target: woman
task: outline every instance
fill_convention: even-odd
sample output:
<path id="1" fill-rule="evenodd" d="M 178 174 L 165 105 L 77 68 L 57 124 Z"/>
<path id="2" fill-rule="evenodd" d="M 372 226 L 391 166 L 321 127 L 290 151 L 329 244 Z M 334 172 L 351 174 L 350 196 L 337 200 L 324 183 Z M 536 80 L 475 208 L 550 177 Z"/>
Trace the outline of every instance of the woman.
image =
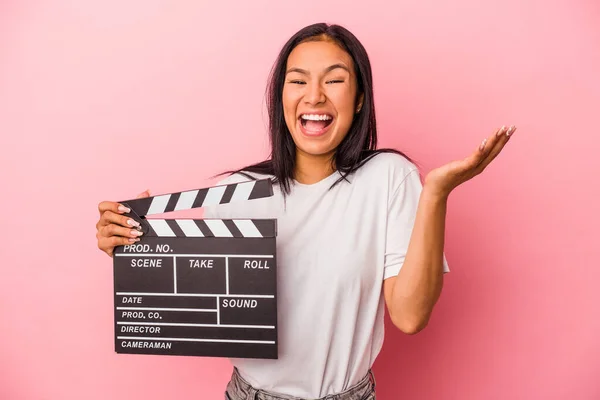
<path id="1" fill-rule="evenodd" d="M 315 24 L 302 29 L 285 44 L 275 64 L 268 90 L 268 99 L 272 153 L 268 160 L 233 172 L 222 184 L 270 176 L 276 183 L 274 197 L 207 208 L 205 216 L 216 218 L 278 218 L 278 278 L 279 360 L 233 359 L 234 370 L 225 397 L 232 400 L 309 398 L 348 399 L 375 399 L 375 386 L 371 368 L 382 346 L 384 333 L 384 310 L 386 306 L 394 326 L 408 334 L 414 334 L 425 328 L 442 289 L 443 274 L 449 270 L 443 253 L 445 216 L 448 197 L 453 189 L 477 175 L 497 156 L 516 128 L 501 128 L 488 138 L 469 156 L 431 171 L 422 184 L 418 169 L 405 155 L 393 150 L 376 150 L 377 139 L 371 70 L 366 50 L 351 33 L 337 25 Z M 97 236 L 99 248 L 112 256 L 114 247 L 139 240 L 116 202 L 101 202 Z"/>

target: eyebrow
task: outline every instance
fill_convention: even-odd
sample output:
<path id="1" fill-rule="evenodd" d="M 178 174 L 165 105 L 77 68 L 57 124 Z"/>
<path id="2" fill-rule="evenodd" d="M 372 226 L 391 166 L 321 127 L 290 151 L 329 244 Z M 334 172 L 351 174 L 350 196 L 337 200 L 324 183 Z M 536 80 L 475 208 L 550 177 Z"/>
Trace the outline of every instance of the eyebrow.
<path id="1" fill-rule="evenodd" d="M 325 73 L 328 73 L 333 70 L 339 68 L 345 70 L 350 74 L 350 70 L 344 65 L 339 63 L 338 64 L 334 64 L 330 66 L 325 69 Z M 289 69 L 286 72 L 286 74 L 293 72 L 297 72 L 305 75 L 309 75 L 309 71 L 300 68 L 294 67 Z"/>

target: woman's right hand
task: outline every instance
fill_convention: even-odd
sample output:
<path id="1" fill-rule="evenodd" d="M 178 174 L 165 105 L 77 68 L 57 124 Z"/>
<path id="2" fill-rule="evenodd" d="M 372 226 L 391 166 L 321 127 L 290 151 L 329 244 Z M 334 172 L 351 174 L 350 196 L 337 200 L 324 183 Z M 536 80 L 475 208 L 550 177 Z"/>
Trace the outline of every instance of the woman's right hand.
<path id="1" fill-rule="evenodd" d="M 103 201 L 97 206 L 101 217 L 96 225 L 97 231 L 98 248 L 107 254 L 112 257 L 116 246 L 132 244 L 138 241 L 142 233 L 135 228 L 140 225 L 134 220 L 121 214 L 131 211 L 119 203 L 108 201 Z M 137 196 L 137 198 L 149 197 L 149 192 L 145 191 Z"/>

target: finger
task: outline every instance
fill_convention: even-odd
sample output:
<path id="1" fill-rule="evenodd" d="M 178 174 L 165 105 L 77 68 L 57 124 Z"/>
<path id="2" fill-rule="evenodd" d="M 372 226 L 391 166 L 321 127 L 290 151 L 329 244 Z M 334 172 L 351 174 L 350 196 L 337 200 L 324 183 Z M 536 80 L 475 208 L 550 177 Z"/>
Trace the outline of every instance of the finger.
<path id="1" fill-rule="evenodd" d="M 485 139 L 485 144 L 484 148 L 479 148 L 484 155 L 484 159 L 496 145 L 500 141 L 506 137 L 506 133 L 509 128 L 503 126 L 498 129 L 491 135 Z"/>
<path id="2" fill-rule="evenodd" d="M 129 228 L 140 228 L 140 223 L 131 218 L 123 215 L 117 214 L 111 211 L 105 211 L 102 215 L 96 227 L 99 229 L 106 225 L 113 224 L 117 224 Z"/>
<path id="3" fill-rule="evenodd" d="M 103 251 L 107 253 L 108 255 L 112 257 L 115 247 L 123 245 L 129 245 L 140 240 L 138 239 L 134 239 L 115 236 L 110 237 L 100 237 L 98 241 L 98 248 Z"/>
<path id="4" fill-rule="evenodd" d="M 475 151 L 469 156 L 463 160 L 465 169 L 470 169 L 472 170 L 478 167 L 485 159 L 489 154 L 492 148 L 496 145 L 498 141 L 501 137 L 504 131 L 505 127 L 503 127 L 498 129 L 491 135 L 483 140 Z"/>
<path id="5" fill-rule="evenodd" d="M 103 201 L 98 205 L 98 209 L 101 216 L 104 212 L 109 211 L 119 214 L 129 213 L 131 211 L 129 208 L 122 205 L 116 202 L 107 201 Z"/>
<path id="6" fill-rule="evenodd" d="M 504 126 L 499 129 L 492 135 L 484 140 L 480 146 L 479 150 L 481 154 L 481 160 L 484 160 L 500 146 L 500 148 L 505 144 L 510 136 L 508 136 L 514 132 L 514 127 L 508 127 Z"/>
<path id="7" fill-rule="evenodd" d="M 127 207 L 121 204 L 116 202 L 106 201 L 102 201 L 98 206 L 99 211 L 101 216 L 104 211 L 110 211 L 121 214 L 125 213 L 129 213 L 131 210 Z M 145 190 L 145 191 L 139 194 L 136 198 L 143 198 L 151 196 L 149 190 Z"/>
<path id="8" fill-rule="evenodd" d="M 512 135 L 516 129 L 515 125 L 510 127 L 506 127 L 497 134 L 497 140 L 493 147 L 490 149 L 489 154 L 485 157 L 484 162 L 490 163 L 501 151 L 509 140 Z"/>
<path id="9" fill-rule="evenodd" d="M 475 151 L 468 157 L 464 159 L 462 169 L 470 172 L 470 176 L 479 174 L 491 160 L 489 155 L 493 155 L 498 146 L 503 146 L 506 141 L 506 132 L 511 129 L 504 126 L 495 131 L 493 134 L 483 140 Z"/>
<path id="10" fill-rule="evenodd" d="M 481 163 L 477 166 L 478 172 L 482 171 L 497 157 L 504 147 L 516 129 L 515 125 L 510 127 L 502 127 L 495 135 L 494 139 L 489 142 L 489 145 L 483 146 L 486 148 L 481 149 L 482 157 Z"/>
<path id="11" fill-rule="evenodd" d="M 98 235 L 105 237 L 118 236 L 128 238 L 139 238 L 143 233 L 139 230 L 121 226 L 114 224 L 109 224 L 100 228 L 98 232 Z"/>
<path id="12" fill-rule="evenodd" d="M 516 130 L 517 129 L 516 126 L 512 125 L 512 126 L 506 128 L 504 132 L 503 133 L 505 136 L 509 138 L 512 137 L 512 136 Z M 497 133 L 498 136 L 501 136 L 501 133 Z"/>

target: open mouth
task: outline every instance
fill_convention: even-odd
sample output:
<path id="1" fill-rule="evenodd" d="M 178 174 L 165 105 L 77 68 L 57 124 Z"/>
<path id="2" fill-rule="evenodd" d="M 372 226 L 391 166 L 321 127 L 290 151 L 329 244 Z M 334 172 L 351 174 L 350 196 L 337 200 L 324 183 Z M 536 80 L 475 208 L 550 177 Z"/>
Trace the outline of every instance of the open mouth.
<path id="1" fill-rule="evenodd" d="M 327 114 L 302 114 L 299 119 L 302 129 L 305 134 L 312 135 L 319 135 L 325 133 L 327 129 L 332 123 L 334 119 L 331 115 Z"/>

